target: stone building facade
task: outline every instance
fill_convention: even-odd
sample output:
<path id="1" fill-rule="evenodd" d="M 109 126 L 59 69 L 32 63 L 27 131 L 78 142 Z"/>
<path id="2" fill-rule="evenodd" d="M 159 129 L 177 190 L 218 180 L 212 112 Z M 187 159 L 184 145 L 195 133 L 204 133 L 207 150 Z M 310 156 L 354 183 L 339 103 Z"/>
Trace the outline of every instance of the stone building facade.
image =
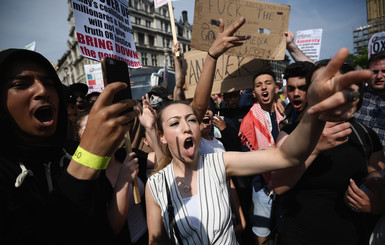
<path id="1" fill-rule="evenodd" d="M 172 68 L 173 64 L 172 53 L 171 49 L 172 45 L 172 34 L 169 13 L 167 4 L 155 9 L 153 1 L 145 0 L 127 0 L 128 4 L 129 10 L 137 53 L 141 63 L 144 68 L 151 67 L 155 67 L 160 68 L 165 67 Z M 99 61 L 89 59 L 82 56 L 78 46 L 78 42 L 76 36 L 74 18 L 70 0 L 68 1 L 69 12 L 67 20 L 69 24 L 69 38 L 67 41 L 67 50 L 59 60 L 57 65 L 58 69 L 57 72 L 63 84 L 68 85 L 75 83 L 86 83 L 84 65 L 100 63 Z M 183 11 L 181 20 L 175 22 L 177 37 L 183 52 L 190 50 L 190 43 L 192 27 L 188 22 L 187 11 Z"/>

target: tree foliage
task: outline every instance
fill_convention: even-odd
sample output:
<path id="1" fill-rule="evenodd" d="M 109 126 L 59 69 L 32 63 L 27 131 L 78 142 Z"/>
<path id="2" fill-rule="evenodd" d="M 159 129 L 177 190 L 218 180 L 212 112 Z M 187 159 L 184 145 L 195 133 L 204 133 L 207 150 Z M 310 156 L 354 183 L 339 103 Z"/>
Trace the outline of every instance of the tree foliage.
<path id="1" fill-rule="evenodd" d="M 359 68 L 366 69 L 367 67 L 368 53 L 368 49 L 366 48 L 362 48 L 358 55 L 353 54 L 349 54 L 348 58 L 350 65 L 351 65 L 355 68 Z"/>

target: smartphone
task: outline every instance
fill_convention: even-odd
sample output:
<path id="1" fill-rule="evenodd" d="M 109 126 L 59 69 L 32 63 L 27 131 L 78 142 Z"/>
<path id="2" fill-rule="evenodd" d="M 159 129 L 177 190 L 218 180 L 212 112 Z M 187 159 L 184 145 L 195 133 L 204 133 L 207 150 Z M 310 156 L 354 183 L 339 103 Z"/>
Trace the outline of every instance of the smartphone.
<path id="1" fill-rule="evenodd" d="M 101 60 L 101 64 L 104 84 L 106 86 L 111 83 L 116 82 L 123 82 L 127 84 L 127 87 L 123 90 L 122 90 L 115 94 L 113 102 L 114 103 L 121 101 L 125 99 L 132 99 L 132 94 L 130 85 L 130 81 L 128 69 L 126 62 L 119 60 L 107 57 L 103 57 Z M 134 110 L 131 108 L 127 110 L 129 111 Z"/>

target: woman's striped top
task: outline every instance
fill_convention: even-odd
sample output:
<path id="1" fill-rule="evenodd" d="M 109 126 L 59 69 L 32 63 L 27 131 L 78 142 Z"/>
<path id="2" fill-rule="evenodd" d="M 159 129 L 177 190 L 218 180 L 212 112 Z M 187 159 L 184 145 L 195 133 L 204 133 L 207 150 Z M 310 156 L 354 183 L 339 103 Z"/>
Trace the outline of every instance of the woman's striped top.
<path id="1" fill-rule="evenodd" d="M 149 186 L 156 203 L 160 206 L 164 223 L 166 230 L 169 235 L 169 222 L 167 210 L 167 197 L 164 178 L 166 178 L 168 183 L 172 202 L 174 209 L 175 220 L 184 244 L 237 244 L 237 243 L 231 219 L 231 210 L 228 191 L 226 183 L 226 179 L 225 166 L 223 160 L 223 153 L 215 153 L 199 156 L 198 171 L 198 190 L 200 214 L 200 224 L 199 228 L 194 227 L 189 219 L 187 211 L 176 183 L 173 168 L 173 164 L 169 164 L 168 166 L 152 176 L 148 180 Z"/>

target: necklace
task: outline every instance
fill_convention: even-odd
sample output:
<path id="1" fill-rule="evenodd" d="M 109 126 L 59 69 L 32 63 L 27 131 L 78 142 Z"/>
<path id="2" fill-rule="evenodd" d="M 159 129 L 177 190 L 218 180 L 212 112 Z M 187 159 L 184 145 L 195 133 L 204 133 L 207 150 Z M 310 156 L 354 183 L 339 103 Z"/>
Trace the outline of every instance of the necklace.
<path id="1" fill-rule="evenodd" d="M 189 193 L 190 191 L 190 186 L 185 184 L 180 178 L 179 182 L 184 186 L 182 188 L 185 193 Z M 177 165 L 178 168 L 183 172 L 180 166 Z"/>
<path id="2" fill-rule="evenodd" d="M 183 185 L 183 190 L 186 194 L 187 193 L 190 191 L 190 187 L 184 183 L 185 182 L 180 181 Z"/>

